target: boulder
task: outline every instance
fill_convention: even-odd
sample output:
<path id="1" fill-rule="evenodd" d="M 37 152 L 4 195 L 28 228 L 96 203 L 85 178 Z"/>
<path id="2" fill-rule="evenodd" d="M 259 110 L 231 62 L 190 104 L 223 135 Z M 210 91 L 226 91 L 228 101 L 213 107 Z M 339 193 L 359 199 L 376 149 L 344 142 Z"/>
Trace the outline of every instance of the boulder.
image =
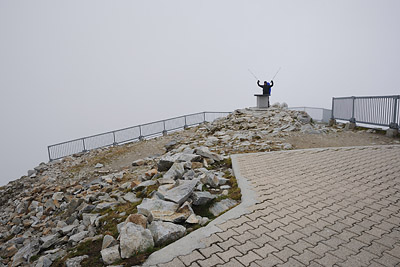
<path id="1" fill-rule="evenodd" d="M 148 217 L 150 216 L 154 220 L 160 220 L 170 222 L 181 222 L 186 220 L 189 215 L 185 212 L 177 212 L 179 205 L 172 202 L 162 200 L 158 199 L 144 199 L 141 204 L 137 207 L 139 215 L 140 213 Z"/>
<path id="2" fill-rule="evenodd" d="M 185 164 L 176 162 L 170 168 L 163 176 L 163 178 L 172 179 L 178 179 L 182 178 L 183 175 L 185 170 L 184 169 L 184 165 Z"/>
<path id="3" fill-rule="evenodd" d="M 222 213 L 236 205 L 238 202 L 234 200 L 230 199 L 224 199 L 220 201 L 215 203 L 210 207 L 209 211 L 215 216 L 217 216 Z"/>
<path id="4" fill-rule="evenodd" d="M 186 229 L 185 227 L 172 223 L 166 222 L 154 221 L 150 224 L 149 229 L 153 237 L 155 245 L 161 245 L 170 243 L 184 236 Z"/>
<path id="5" fill-rule="evenodd" d="M 128 258 L 140 251 L 144 251 L 149 248 L 154 246 L 153 237 L 149 229 L 145 229 L 141 226 L 129 222 L 121 227 L 120 240 L 121 258 Z"/>
<path id="6" fill-rule="evenodd" d="M 198 191 L 194 192 L 193 193 L 191 197 L 193 201 L 192 205 L 202 205 L 206 204 L 214 199 L 215 199 L 215 195 L 211 194 L 211 193 L 206 191 L 202 192 L 196 192 Z"/>
<path id="7" fill-rule="evenodd" d="M 101 250 L 101 254 L 103 262 L 107 264 L 111 264 L 116 261 L 121 259 L 119 251 L 119 245 L 116 245 L 109 248 L 104 248 L 106 249 Z"/>

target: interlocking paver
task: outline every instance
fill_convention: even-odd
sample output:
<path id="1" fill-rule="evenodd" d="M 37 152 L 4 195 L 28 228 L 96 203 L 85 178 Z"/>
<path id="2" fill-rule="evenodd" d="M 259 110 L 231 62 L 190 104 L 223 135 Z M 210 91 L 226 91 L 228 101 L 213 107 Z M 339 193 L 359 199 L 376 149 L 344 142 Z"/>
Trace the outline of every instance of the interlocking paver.
<path id="1" fill-rule="evenodd" d="M 175 258 L 171 261 L 163 264 L 158 264 L 158 267 L 185 267 L 185 265 L 182 261 L 177 258 Z"/>
<path id="2" fill-rule="evenodd" d="M 259 202 L 248 208 L 249 212 L 238 217 L 217 225 L 221 231 L 200 240 L 205 247 L 193 251 L 186 255 L 179 256 L 162 266 L 263 266 L 400 266 L 400 196 L 399 192 L 400 186 L 400 146 L 377 146 L 373 147 L 358 147 L 300 150 L 240 155 L 235 158 L 241 174 L 251 183 Z"/>

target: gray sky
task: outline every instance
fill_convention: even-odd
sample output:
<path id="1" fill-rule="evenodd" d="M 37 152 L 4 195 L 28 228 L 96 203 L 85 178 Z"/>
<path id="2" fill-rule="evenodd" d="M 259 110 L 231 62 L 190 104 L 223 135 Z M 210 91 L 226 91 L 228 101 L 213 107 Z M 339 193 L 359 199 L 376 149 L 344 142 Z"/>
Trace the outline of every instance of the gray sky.
<path id="1" fill-rule="evenodd" d="M 0 120 L 1 124 L 0 153 L 1 170 L 0 185 L 18 178 L 42 161 L 47 161 L 47 145 L 102 132 L 184 114 L 205 111 L 227 111 L 256 105 L 253 93 L 260 93 L 255 80 L 247 71 L 249 67 L 261 80 L 270 79 L 281 66 L 272 91 L 272 102 L 286 102 L 291 106 L 306 106 L 330 108 L 332 96 L 399 94 L 398 73 L 400 66 L 400 0 L 372 0 L 254 1 L 235 0 L 203 1 L 108 1 L 0 0 Z"/>

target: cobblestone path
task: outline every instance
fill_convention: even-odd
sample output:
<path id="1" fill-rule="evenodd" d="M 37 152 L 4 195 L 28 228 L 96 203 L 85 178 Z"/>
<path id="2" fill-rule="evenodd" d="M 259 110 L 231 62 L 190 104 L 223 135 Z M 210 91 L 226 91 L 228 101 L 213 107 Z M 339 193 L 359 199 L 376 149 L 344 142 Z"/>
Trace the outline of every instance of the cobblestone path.
<path id="1" fill-rule="evenodd" d="M 158 265 L 159 267 L 174 266 L 295 266 L 400 266 L 400 146 L 378 146 L 370 147 L 336 148 L 300 150 L 241 155 L 237 157 L 241 175 L 250 181 L 257 195 L 258 203 L 250 208 L 250 213 L 217 226 L 222 230 L 201 241 L 207 246 L 193 251 L 189 254 L 176 257 L 170 262 Z"/>

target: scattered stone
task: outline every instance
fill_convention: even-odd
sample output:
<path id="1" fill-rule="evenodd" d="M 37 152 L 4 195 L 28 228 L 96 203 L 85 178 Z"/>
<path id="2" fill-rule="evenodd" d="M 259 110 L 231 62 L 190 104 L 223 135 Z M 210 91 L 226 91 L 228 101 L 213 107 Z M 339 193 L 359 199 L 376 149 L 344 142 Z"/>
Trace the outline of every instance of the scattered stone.
<path id="1" fill-rule="evenodd" d="M 48 256 L 41 256 L 38 260 L 35 266 L 36 267 L 50 267 L 52 263 L 52 262 L 49 258 Z"/>
<path id="2" fill-rule="evenodd" d="M 176 162 L 170 168 L 163 176 L 163 178 L 170 179 L 178 179 L 182 178 L 182 176 L 184 172 L 184 165 L 185 164 Z"/>
<path id="3" fill-rule="evenodd" d="M 167 191 L 165 195 L 164 194 L 164 199 L 169 200 L 176 203 L 180 205 L 188 199 L 188 198 L 192 193 L 194 189 L 198 182 L 198 180 L 188 180 L 190 181 L 184 180 L 179 180 L 179 185 Z"/>
<path id="4" fill-rule="evenodd" d="M 146 165 L 146 161 L 142 159 L 139 159 L 137 160 L 133 162 L 132 161 L 132 166 L 141 166 Z"/>
<path id="5" fill-rule="evenodd" d="M 116 261 L 121 259 L 119 251 L 119 245 L 117 245 L 101 250 L 101 254 L 103 262 L 107 264 L 111 264 Z"/>
<path id="6" fill-rule="evenodd" d="M 212 194 L 207 191 L 201 192 L 194 191 L 191 198 L 193 199 L 193 205 L 204 205 L 213 200 L 214 198 L 215 200 L 215 195 Z"/>
<path id="7" fill-rule="evenodd" d="M 154 245 L 153 237 L 149 229 L 145 229 L 141 226 L 128 222 L 121 227 L 120 240 L 121 258 L 128 258 L 140 251 L 144 251 L 148 248 L 153 247 Z"/>
<path id="8" fill-rule="evenodd" d="M 100 163 L 97 163 L 95 166 L 95 168 L 100 168 L 104 167 L 104 165 Z"/>
<path id="9" fill-rule="evenodd" d="M 89 256 L 87 255 L 82 255 L 84 256 L 80 256 L 68 259 L 66 262 L 66 267 L 81 267 L 81 264 L 80 263 L 87 258 L 89 258 Z"/>
<path id="10" fill-rule="evenodd" d="M 211 159 L 215 161 L 222 161 L 223 159 L 223 157 L 217 154 L 212 152 L 206 147 L 200 147 L 195 149 L 195 154 Z"/>
<path id="11" fill-rule="evenodd" d="M 121 197 L 123 198 L 123 199 L 131 203 L 135 203 L 140 201 L 141 199 L 136 197 L 136 194 L 132 193 L 133 192 L 129 192 Z"/>
<path id="12" fill-rule="evenodd" d="M 114 237 L 110 235 L 105 235 L 103 239 L 102 246 L 102 250 L 112 246 L 116 243 L 116 241 Z"/>
<path id="13" fill-rule="evenodd" d="M 154 221 L 150 224 L 149 229 L 154 239 L 154 243 L 157 245 L 161 245 L 170 243 L 180 238 L 185 234 L 186 230 L 186 228 L 180 225 L 179 225 L 172 223 L 166 222 Z"/>

